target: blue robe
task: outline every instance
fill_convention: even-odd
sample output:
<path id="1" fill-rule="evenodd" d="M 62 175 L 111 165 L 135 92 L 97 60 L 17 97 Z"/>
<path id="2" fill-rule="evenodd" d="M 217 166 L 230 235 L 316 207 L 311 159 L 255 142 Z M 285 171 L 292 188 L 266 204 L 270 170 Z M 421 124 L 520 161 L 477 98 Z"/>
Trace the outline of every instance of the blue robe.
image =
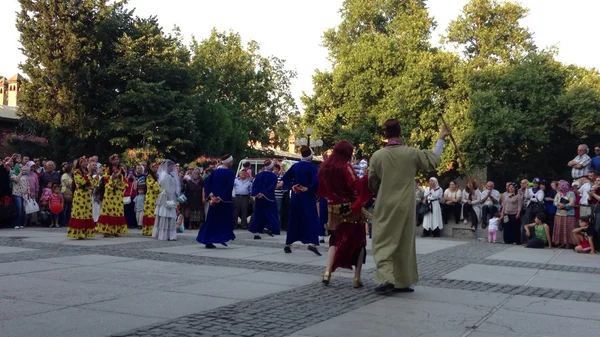
<path id="1" fill-rule="evenodd" d="M 286 246 L 298 241 L 300 241 L 305 244 L 311 244 L 318 245 L 319 241 L 318 237 L 320 232 L 319 217 L 317 211 L 316 205 L 318 185 L 318 179 L 317 175 L 318 169 L 312 162 L 302 161 L 291 166 L 282 179 L 284 183 L 284 190 L 291 189 L 292 186 L 299 184 L 309 189 L 306 192 L 292 193 L 291 197 L 286 242 Z"/>
<path id="2" fill-rule="evenodd" d="M 318 200 L 319 214 L 319 236 L 326 236 L 326 226 L 328 222 L 328 208 L 327 199 L 325 198 L 319 198 Z"/>
<path id="3" fill-rule="evenodd" d="M 219 197 L 223 200 L 215 205 L 210 205 L 205 223 L 200 229 L 196 241 L 203 244 L 225 243 L 235 239 L 234 228 L 234 206 L 232 196 L 235 174 L 233 170 L 219 167 L 212 172 L 204 181 L 205 194 L 207 197 L 212 193 L 215 197 Z"/>
<path id="4" fill-rule="evenodd" d="M 249 230 L 252 233 L 262 233 L 265 228 L 269 230 L 274 234 L 280 234 L 280 226 L 279 217 L 275 195 L 275 189 L 278 182 L 278 176 L 269 171 L 262 171 L 255 176 L 252 186 L 251 196 L 256 197 L 260 192 L 265 196 L 262 198 L 256 198 L 254 202 L 254 208 Z"/>

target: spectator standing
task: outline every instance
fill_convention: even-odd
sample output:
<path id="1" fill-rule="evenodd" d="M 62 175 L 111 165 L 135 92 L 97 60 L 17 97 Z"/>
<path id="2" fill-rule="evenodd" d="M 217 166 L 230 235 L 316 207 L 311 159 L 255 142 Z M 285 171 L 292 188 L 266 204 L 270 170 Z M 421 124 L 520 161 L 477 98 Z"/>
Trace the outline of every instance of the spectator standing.
<path id="1" fill-rule="evenodd" d="M 39 177 L 39 181 L 40 191 L 48 186 L 61 185 L 61 175 L 59 171 L 56 171 L 56 164 L 52 161 L 46 161 L 44 166 L 45 170 Z M 47 184 L 51 183 L 51 185 Z"/>
<path id="2" fill-rule="evenodd" d="M 584 144 L 580 144 L 577 149 L 577 156 L 572 160 L 568 162 L 568 166 L 572 168 L 571 172 L 573 180 L 586 176 L 588 176 L 591 160 L 588 154 L 589 150 L 588 146 Z"/>
<path id="3" fill-rule="evenodd" d="M 591 160 L 590 166 L 590 170 L 594 170 L 597 174 L 600 173 L 600 144 L 597 144 L 594 148 L 595 155 Z"/>
<path id="4" fill-rule="evenodd" d="M 252 183 L 247 177 L 247 169 L 242 169 L 238 174 L 238 178 L 235 179 L 234 184 L 234 199 L 235 211 L 234 218 L 237 225 L 237 218 L 241 216 L 241 228 L 248 229 L 248 208 L 250 200 L 250 195 Z"/>
<path id="5" fill-rule="evenodd" d="M 483 204 L 482 209 L 482 228 L 486 228 L 489 220 L 491 216 L 500 210 L 500 193 L 494 187 L 494 183 L 490 180 L 486 185 L 486 189 L 482 192 L 482 196 L 481 203 Z"/>

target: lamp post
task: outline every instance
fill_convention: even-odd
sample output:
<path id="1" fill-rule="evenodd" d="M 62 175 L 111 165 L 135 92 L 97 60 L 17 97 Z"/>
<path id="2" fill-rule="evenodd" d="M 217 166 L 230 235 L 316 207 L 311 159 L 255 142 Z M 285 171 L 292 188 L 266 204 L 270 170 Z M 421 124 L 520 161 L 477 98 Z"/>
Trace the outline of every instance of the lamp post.
<path id="1" fill-rule="evenodd" d="M 305 132 L 307 135 L 307 143 L 309 147 L 311 147 L 310 138 L 313 132 L 313 129 L 311 127 L 307 127 L 305 130 Z"/>
<path id="2" fill-rule="evenodd" d="M 295 144 L 297 147 L 304 146 L 308 146 L 311 148 L 319 148 L 323 146 L 323 142 L 321 139 L 313 140 L 310 138 L 313 133 L 313 129 L 311 127 L 307 127 L 305 130 L 307 137 L 308 138 L 304 138 L 296 139 Z"/>

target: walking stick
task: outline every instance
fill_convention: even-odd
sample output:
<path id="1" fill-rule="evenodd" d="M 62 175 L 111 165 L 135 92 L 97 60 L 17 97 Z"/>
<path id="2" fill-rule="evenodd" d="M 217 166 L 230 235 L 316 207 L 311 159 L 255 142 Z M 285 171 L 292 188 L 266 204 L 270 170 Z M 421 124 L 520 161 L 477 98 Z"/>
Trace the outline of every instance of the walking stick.
<path id="1" fill-rule="evenodd" d="M 457 155 L 460 161 L 460 163 L 464 169 L 465 175 L 466 173 L 467 178 L 470 178 L 469 174 L 467 170 L 466 163 L 462 154 L 454 138 L 452 133 L 450 133 L 449 137 L 455 148 L 457 153 Z M 445 127 L 449 130 L 451 130 L 444 117 L 442 112 L 439 112 L 438 114 L 441 120 Z"/>

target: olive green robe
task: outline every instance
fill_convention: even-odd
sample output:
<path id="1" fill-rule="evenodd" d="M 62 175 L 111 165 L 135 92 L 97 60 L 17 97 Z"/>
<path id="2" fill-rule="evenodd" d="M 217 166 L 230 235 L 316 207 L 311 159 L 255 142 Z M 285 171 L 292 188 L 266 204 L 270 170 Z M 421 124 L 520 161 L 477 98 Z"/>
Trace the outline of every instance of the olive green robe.
<path id="1" fill-rule="evenodd" d="M 376 194 L 376 200 L 372 223 L 373 234 L 372 238 L 373 256 L 377 267 L 376 280 L 380 284 L 386 282 L 392 283 L 397 288 L 407 288 L 418 281 L 415 241 L 416 209 L 414 194 L 415 184 L 415 176 L 418 169 L 431 171 L 436 169 L 440 162 L 440 157 L 430 151 L 397 145 L 384 148 L 374 153 L 370 160 L 368 175 L 368 184 L 372 192 Z"/>

